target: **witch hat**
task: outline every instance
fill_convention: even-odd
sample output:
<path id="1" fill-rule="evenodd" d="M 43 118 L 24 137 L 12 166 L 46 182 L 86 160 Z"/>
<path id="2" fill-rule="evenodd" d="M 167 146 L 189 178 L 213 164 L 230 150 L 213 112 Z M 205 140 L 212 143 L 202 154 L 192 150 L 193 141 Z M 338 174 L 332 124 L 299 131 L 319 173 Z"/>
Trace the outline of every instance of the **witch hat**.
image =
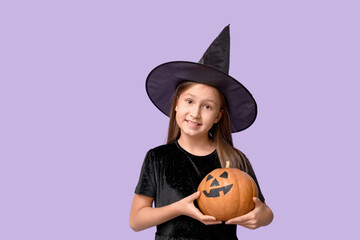
<path id="1" fill-rule="evenodd" d="M 228 74 L 229 70 L 230 47 L 229 25 L 227 25 L 219 35 L 211 44 L 203 55 L 199 62 L 200 63 L 221 71 L 227 74 Z"/>
<path id="2" fill-rule="evenodd" d="M 178 84 L 184 81 L 191 81 L 206 84 L 217 88 L 225 97 L 227 101 L 231 128 L 232 133 L 241 131 L 249 127 L 255 121 L 257 114 L 257 104 L 249 91 L 239 82 L 228 74 L 229 70 L 230 42 L 229 26 L 228 24 L 208 48 L 198 63 L 186 61 L 174 61 L 165 63 L 158 66 L 151 71 L 147 77 L 146 84 L 147 94 L 156 107 L 162 112 L 170 117 L 171 102 L 172 96 L 175 91 Z"/>

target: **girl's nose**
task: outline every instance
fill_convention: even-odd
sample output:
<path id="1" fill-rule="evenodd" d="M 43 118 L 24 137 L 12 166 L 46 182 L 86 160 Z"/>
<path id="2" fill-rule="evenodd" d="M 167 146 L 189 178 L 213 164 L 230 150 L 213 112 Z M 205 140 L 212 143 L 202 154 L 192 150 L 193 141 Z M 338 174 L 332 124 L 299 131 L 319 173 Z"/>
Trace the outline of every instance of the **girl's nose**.
<path id="1" fill-rule="evenodd" d="M 196 106 L 193 107 L 195 108 L 193 108 L 191 113 L 190 116 L 194 118 L 199 118 L 200 116 L 200 108 Z"/>

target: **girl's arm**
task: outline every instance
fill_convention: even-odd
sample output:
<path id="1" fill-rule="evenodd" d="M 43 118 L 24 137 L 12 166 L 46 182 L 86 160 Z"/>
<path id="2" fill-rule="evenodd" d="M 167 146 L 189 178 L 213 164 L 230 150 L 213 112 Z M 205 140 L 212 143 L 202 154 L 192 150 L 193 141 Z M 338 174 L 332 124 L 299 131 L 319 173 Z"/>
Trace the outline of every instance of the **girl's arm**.
<path id="1" fill-rule="evenodd" d="M 185 215 L 191 217 L 200 221 L 205 224 L 218 224 L 222 221 L 216 221 L 215 217 L 204 215 L 194 206 L 193 201 L 200 196 L 200 192 L 195 192 L 195 193 L 176 202 L 172 204 L 163 207 L 155 208 L 152 207 L 153 198 L 142 195 L 136 194 L 134 196 L 132 206 L 130 211 L 130 215 L 129 222 L 131 228 L 135 231 L 140 231 L 160 224 L 181 215 Z"/>
<path id="2" fill-rule="evenodd" d="M 243 226 L 250 229 L 254 229 L 258 228 L 262 226 L 265 226 L 271 223 L 273 219 L 273 213 L 271 209 L 264 203 L 261 202 L 259 198 L 254 197 L 255 207 L 252 211 L 242 216 L 231 219 L 227 221 L 226 220 L 226 224 L 235 224 Z"/>

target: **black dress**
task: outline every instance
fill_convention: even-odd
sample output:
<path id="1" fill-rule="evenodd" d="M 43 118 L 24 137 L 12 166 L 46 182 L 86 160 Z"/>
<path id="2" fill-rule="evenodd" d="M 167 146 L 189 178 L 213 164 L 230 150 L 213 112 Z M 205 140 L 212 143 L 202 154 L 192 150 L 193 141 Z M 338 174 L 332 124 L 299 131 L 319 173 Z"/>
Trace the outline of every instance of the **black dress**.
<path id="1" fill-rule="evenodd" d="M 221 167 L 216 151 L 206 156 L 196 156 L 189 153 L 185 150 L 176 142 L 169 144 L 160 146 L 148 151 L 145 158 L 140 175 L 139 181 L 135 189 L 135 193 L 154 198 L 155 207 L 161 207 L 171 204 L 188 196 L 197 191 L 197 188 L 201 181 L 208 173 L 217 168 Z M 180 240 L 201 239 L 208 240 L 212 239 L 216 240 L 223 239 L 229 240 L 236 239 L 236 225 L 227 225 L 223 224 L 213 225 L 205 225 L 197 220 L 187 216 L 179 216 L 157 226 L 156 240 Z M 264 198 L 261 192 L 254 172 L 247 172 L 253 178 L 258 186 L 260 200 L 264 202 Z"/>

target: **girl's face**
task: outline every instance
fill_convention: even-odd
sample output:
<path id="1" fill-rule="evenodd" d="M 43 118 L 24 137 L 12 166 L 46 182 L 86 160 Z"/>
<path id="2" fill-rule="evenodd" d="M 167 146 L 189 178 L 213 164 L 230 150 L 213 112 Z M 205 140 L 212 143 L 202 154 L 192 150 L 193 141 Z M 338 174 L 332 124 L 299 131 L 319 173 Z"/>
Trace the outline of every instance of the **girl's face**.
<path id="1" fill-rule="evenodd" d="M 220 94 L 216 88 L 203 84 L 198 83 L 193 85 L 183 92 L 182 92 L 178 98 L 176 108 L 175 107 L 176 115 L 176 121 L 181 131 L 181 136 L 197 137 L 196 138 L 200 137 L 208 138 L 208 133 L 212 126 L 219 121 L 222 115 Z"/>

